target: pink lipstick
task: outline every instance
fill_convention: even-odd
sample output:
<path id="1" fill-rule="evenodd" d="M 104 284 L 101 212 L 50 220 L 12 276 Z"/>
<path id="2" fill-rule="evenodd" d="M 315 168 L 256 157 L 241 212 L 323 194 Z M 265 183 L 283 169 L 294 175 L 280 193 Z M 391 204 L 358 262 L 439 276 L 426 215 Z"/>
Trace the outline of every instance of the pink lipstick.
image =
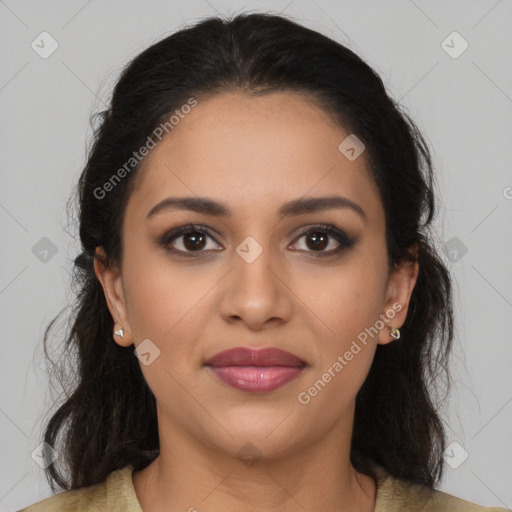
<path id="1" fill-rule="evenodd" d="M 216 376 L 229 385 L 238 389 L 251 392 L 267 392 L 278 388 L 298 377 L 307 364 L 294 354 L 274 348 L 265 348 L 257 350 L 244 347 L 239 347 L 220 352 L 208 360 L 205 365 L 211 369 Z"/>

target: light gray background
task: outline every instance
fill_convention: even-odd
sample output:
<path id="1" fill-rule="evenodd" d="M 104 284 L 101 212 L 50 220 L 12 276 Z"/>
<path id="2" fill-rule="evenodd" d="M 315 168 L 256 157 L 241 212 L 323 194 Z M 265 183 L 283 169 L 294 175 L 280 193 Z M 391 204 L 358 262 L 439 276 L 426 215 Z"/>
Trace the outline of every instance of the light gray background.
<path id="1" fill-rule="evenodd" d="M 512 5 L 510 0 L 446 1 L 396 0 L 392 1 L 276 0 L 271 2 L 211 0 L 141 2 L 84 0 L 55 2 L 0 0 L 1 40 L 0 93 L 2 146 L 0 204 L 3 255 L 0 273 L 0 306 L 2 326 L 0 420 L 0 510 L 12 510 L 51 495 L 42 470 L 30 456 L 40 442 L 42 421 L 51 403 L 41 345 L 44 327 L 71 297 L 69 286 L 70 265 L 78 249 L 73 225 L 68 228 L 65 204 L 84 164 L 90 114 L 106 107 L 112 85 L 122 67 L 141 50 L 179 28 L 216 12 L 230 14 L 245 11 L 281 11 L 349 46 L 380 73 L 391 94 L 405 105 L 431 143 L 442 199 L 438 226 L 439 249 L 448 248 L 445 256 L 456 283 L 457 337 L 452 368 L 455 386 L 446 413 L 449 441 L 458 443 L 446 457 L 460 461 L 463 448 L 470 455 L 456 470 L 448 466 L 440 489 L 482 505 L 512 507 L 512 450 L 510 436 L 512 421 L 512 343 L 509 326 L 512 315 L 511 237 L 512 203 L 512 71 L 510 66 Z M 30 46 L 43 30 L 49 32 L 60 46 L 48 59 L 42 59 Z M 470 46 L 457 58 L 450 57 L 441 44 L 454 30 L 460 33 Z M 31 249 L 46 236 L 59 250 L 44 263 Z M 446 42 L 457 52 L 461 42 L 451 38 Z"/>

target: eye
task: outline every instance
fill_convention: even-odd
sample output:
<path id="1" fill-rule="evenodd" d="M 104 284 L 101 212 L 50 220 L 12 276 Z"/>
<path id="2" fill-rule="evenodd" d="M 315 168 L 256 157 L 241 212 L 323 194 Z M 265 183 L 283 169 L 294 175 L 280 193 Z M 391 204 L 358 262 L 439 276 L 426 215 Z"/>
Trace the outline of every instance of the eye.
<path id="1" fill-rule="evenodd" d="M 223 250 L 215 246 L 208 248 L 208 239 L 216 241 L 206 228 L 190 224 L 173 230 L 166 234 L 160 241 L 160 245 L 168 251 L 179 255 L 188 256 L 194 256 L 206 251 L 216 251 Z M 332 225 L 328 225 L 319 224 L 311 227 L 300 235 L 296 240 L 306 238 L 306 249 L 299 249 L 299 251 L 318 253 L 314 256 L 323 257 L 335 255 L 351 247 L 355 244 L 356 240 Z M 335 247 L 330 250 L 324 250 L 334 242 Z M 296 248 L 297 242 L 291 245 L 292 248 Z"/>
<path id="2" fill-rule="evenodd" d="M 355 240 L 344 232 L 331 225 L 323 225 L 319 224 L 311 227 L 299 236 L 298 240 L 305 237 L 306 241 L 305 246 L 313 249 L 311 250 L 306 249 L 306 252 L 319 253 L 314 256 L 324 257 L 325 256 L 331 256 L 351 247 L 355 244 Z M 330 250 L 325 250 L 333 240 L 339 245 Z"/>
<path id="3" fill-rule="evenodd" d="M 187 256 L 194 255 L 190 253 L 199 253 L 208 250 L 219 250 L 216 248 L 207 248 L 207 238 L 214 240 L 207 230 L 191 224 L 176 229 L 166 234 L 162 239 L 160 243 L 167 250 L 174 253 L 178 253 Z M 178 240 L 178 243 L 174 242 Z"/>

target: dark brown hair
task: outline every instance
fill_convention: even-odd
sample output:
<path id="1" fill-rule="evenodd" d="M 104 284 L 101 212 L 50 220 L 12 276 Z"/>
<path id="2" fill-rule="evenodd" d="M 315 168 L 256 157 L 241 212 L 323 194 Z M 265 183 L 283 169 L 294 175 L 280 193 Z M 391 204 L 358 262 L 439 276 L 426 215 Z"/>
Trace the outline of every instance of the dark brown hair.
<path id="1" fill-rule="evenodd" d="M 366 146 L 365 154 L 385 210 L 387 251 L 390 268 L 412 259 L 410 247 L 418 243 L 419 274 L 399 341 L 378 347 L 368 376 L 357 396 L 351 457 L 355 469 L 371 476 L 371 461 L 384 466 L 393 476 L 433 487 L 442 477 L 445 436 L 434 391 L 450 383 L 446 369 L 453 337 L 452 288 L 449 274 L 435 249 L 430 227 L 435 211 L 433 166 L 426 142 L 403 108 L 390 98 L 378 74 L 350 49 L 283 16 L 257 13 L 237 15 L 231 19 L 209 18 L 177 32 L 149 47 L 129 63 L 116 83 L 109 110 L 102 113 L 78 187 L 79 229 L 82 251 L 75 259 L 73 286 L 77 289 L 71 325 L 65 337 L 65 352 L 72 360 L 74 370 L 63 400 L 46 427 L 44 441 L 57 447 L 62 459 L 46 468 L 52 489 L 73 489 L 101 482 L 113 471 L 129 464 L 137 470 L 147 466 L 158 454 L 159 446 L 155 400 L 144 379 L 132 348 L 122 348 L 112 340 L 113 324 L 102 288 L 93 269 L 96 246 L 105 248 L 109 265 L 122 261 L 121 221 L 137 175 L 138 164 L 102 198 L 97 190 L 144 145 L 155 129 L 191 97 L 204 98 L 230 90 L 240 90 L 252 95 L 280 91 L 304 92 L 317 100 L 336 122 L 357 136 Z M 45 331 L 45 350 L 50 330 L 58 315 Z"/>

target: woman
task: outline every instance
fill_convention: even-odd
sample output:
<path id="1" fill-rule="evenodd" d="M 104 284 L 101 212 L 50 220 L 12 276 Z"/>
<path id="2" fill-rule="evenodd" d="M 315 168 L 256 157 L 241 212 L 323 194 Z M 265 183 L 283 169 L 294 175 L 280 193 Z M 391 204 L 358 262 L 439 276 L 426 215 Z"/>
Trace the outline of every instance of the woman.
<path id="1" fill-rule="evenodd" d="M 413 122 L 388 96 L 381 80 L 371 68 L 347 48 L 282 16 L 243 13 L 230 21 L 212 18 L 180 31 L 147 49 L 130 63 L 115 86 L 110 109 L 105 112 L 79 184 L 81 253 L 75 260 L 79 290 L 76 317 L 67 341 L 77 354 L 78 384 L 48 423 L 44 439 L 61 457 L 46 470 L 53 489 L 66 491 L 23 510 L 224 511 L 296 510 L 377 511 L 490 510 L 434 489 L 443 473 L 446 437 L 432 394 L 433 380 L 446 365 L 454 333 L 450 275 L 435 250 L 428 231 L 436 209 L 430 152 Z"/>

